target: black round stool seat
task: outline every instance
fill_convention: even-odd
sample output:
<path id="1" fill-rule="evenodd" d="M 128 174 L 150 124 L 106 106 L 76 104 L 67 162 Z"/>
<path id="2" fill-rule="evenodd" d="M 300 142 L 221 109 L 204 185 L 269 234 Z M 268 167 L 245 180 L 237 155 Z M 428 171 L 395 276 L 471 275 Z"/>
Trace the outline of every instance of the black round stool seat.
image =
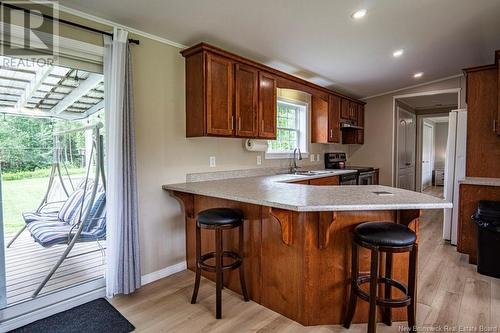
<path id="1" fill-rule="evenodd" d="M 406 226 L 392 222 L 366 222 L 355 227 L 354 232 L 355 239 L 364 243 L 375 246 L 390 247 L 404 247 L 412 245 L 416 242 L 416 234 Z"/>
<path id="2" fill-rule="evenodd" d="M 212 208 L 200 212 L 197 217 L 197 221 L 200 226 L 207 226 L 211 227 L 224 226 L 230 226 L 234 227 L 240 225 L 243 219 L 243 214 L 240 210 L 228 208 Z"/>

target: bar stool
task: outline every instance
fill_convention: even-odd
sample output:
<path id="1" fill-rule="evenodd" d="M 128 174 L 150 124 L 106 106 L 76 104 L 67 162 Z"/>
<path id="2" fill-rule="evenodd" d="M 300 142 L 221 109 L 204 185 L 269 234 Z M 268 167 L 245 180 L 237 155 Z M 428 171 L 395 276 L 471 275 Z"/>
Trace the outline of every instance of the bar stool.
<path id="1" fill-rule="evenodd" d="M 220 320 L 222 312 L 223 271 L 233 270 L 239 268 L 239 274 L 241 287 L 245 302 L 249 301 L 249 298 L 245 282 L 243 263 L 242 257 L 244 240 L 243 235 L 243 215 L 241 211 L 235 209 L 225 208 L 215 208 L 206 210 L 200 212 L 197 217 L 196 230 L 196 272 L 195 285 L 191 301 L 195 305 L 199 288 L 201 276 L 201 271 L 216 272 L 216 318 Z M 232 251 L 224 251 L 223 246 L 222 231 L 231 229 L 239 227 L 239 254 Z M 216 247 L 215 252 L 209 252 L 201 255 L 201 229 L 215 230 L 215 241 Z M 205 262 L 215 257 L 216 265 L 211 265 Z M 231 263 L 224 265 L 224 258 L 231 258 Z"/>
<path id="2" fill-rule="evenodd" d="M 412 332 L 415 328 L 416 284 L 416 271 L 418 247 L 416 243 L 416 234 L 406 226 L 391 222 L 366 222 L 355 227 L 352 246 L 352 276 L 350 297 L 344 321 L 344 327 L 349 328 L 354 315 L 358 297 L 369 303 L 368 333 L 376 333 L 376 305 L 383 306 L 382 318 L 385 324 L 392 325 L 391 307 L 407 307 L 408 326 Z M 410 252 L 408 282 L 407 286 L 396 280 L 392 279 L 392 267 L 393 253 L 401 253 Z M 371 250 L 371 267 L 369 275 L 359 276 L 358 245 Z M 385 276 L 379 278 L 379 252 L 386 252 Z M 392 286 L 403 292 L 404 296 L 396 299 L 391 297 L 391 290 Z M 378 284 L 384 284 L 384 297 L 378 297 Z M 369 294 L 361 289 L 361 285 L 370 282 Z"/>

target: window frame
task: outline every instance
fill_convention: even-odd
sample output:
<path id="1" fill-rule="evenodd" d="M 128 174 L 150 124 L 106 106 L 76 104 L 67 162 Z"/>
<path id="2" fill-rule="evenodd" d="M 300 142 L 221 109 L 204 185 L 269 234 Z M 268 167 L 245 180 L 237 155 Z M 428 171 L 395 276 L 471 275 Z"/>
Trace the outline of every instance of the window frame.
<path id="1" fill-rule="evenodd" d="M 296 124 L 295 129 L 277 127 L 277 136 L 279 129 L 297 133 L 297 144 L 303 157 L 309 157 L 310 128 L 309 123 L 309 103 L 302 101 L 281 97 L 277 97 L 277 103 L 283 103 L 298 107 L 298 111 L 295 118 Z M 265 159 L 287 159 L 293 157 L 293 151 L 269 151 L 269 147 L 265 154 Z M 277 110 L 276 118 L 278 118 L 278 112 Z M 267 140 L 271 142 L 276 140 Z"/>

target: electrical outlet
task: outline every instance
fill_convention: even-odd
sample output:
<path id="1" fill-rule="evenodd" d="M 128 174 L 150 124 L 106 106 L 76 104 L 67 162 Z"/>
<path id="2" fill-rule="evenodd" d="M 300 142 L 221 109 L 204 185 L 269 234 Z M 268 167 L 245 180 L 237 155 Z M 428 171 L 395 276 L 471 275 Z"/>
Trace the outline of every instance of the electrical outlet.
<path id="1" fill-rule="evenodd" d="M 216 157 L 214 156 L 210 156 L 209 161 L 210 168 L 211 167 L 216 167 Z"/>
<path id="2" fill-rule="evenodd" d="M 313 162 L 315 161 L 315 154 L 311 154 L 310 157 L 310 161 Z"/>
<path id="3" fill-rule="evenodd" d="M 261 165 L 262 163 L 262 157 L 259 153 L 259 155 L 257 155 L 256 160 L 257 165 Z"/>

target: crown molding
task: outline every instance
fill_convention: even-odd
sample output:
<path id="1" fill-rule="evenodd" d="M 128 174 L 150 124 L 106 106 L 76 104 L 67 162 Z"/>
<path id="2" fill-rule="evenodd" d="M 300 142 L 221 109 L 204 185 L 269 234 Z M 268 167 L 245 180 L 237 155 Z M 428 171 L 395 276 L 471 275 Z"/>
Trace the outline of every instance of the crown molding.
<path id="1" fill-rule="evenodd" d="M 134 28 L 129 26 L 123 25 L 113 21 L 109 20 L 71 8 L 63 5 L 59 5 L 59 10 L 68 14 L 69 14 L 98 23 L 109 26 L 111 28 L 120 28 L 126 30 L 131 33 L 153 40 L 162 43 L 181 49 L 187 48 L 187 46 L 156 35 L 145 32 Z"/>
<path id="2" fill-rule="evenodd" d="M 454 75 L 438 79 L 418 84 L 405 87 L 394 90 L 381 93 L 373 95 L 366 97 L 360 98 L 360 100 L 367 100 L 373 98 L 382 96 L 406 90 L 423 86 L 448 80 L 455 78 L 462 77 L 465 75 L 463 74 L 457 74 L 455 75 Z"/>

